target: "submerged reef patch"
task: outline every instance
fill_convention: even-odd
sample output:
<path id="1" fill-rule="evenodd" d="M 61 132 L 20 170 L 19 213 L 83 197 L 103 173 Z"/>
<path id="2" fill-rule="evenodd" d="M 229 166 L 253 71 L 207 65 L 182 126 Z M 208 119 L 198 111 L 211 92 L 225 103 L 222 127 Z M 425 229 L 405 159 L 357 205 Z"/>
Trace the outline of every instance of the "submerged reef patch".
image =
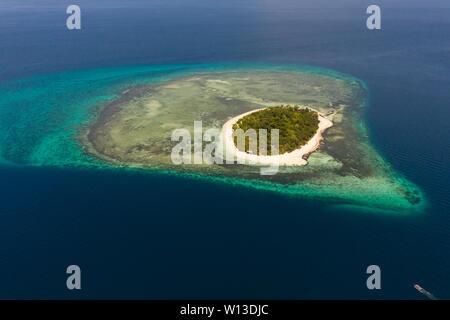
<path id="1" fill-rule="evenodd" d="M 252 64 L 151 66 L 89 70 L 40 77 L 12 82 L 0 89 L 0 121 L 1 125 L 0 158 L 3 163 L 44 166 L 128 167 L 175 174 L 193 178 L 217 181 L 290 195 L 323 200 L 333 204 L 354 205 L 400 213 L 407 213 L 419 210 L 425 201 L 419 188 L 396 173 L 370 143 L 363 122 L 364 112 L 369 103 L 367 89 L 363 82 L 351 76 L 330 70 L 305 66 Z M 282 166 L 276 175 L 262 176 L 258 167 L 249 165 L 206 164 L 176 165 L 171 161 L 171 151 L 175 143 L 170 138 L 174 129 L 185 128 L 193 134 L 194 121 L 202 121 L 203 129 L 221 128 L 226 121 L 241 113 L 277 105 L 301 105 L 316 110 L 334 123 L 325 133 L 320 148 L 308 156 L 308 165 L 301 167 Z"/>

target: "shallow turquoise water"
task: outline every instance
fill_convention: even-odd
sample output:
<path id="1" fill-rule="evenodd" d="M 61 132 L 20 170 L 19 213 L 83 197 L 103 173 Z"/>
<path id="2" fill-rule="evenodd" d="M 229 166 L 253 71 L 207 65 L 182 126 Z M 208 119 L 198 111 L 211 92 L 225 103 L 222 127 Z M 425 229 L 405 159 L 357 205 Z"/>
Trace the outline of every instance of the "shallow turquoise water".
<path id="1" fill-rule="evenodd" d="M 321 76 L 344 79 L 350 83 L 362 83 L 367 91 L 367 86 L 360 80 L 339 72 L 318 67 L 298 65 L 254 64 L 239 64 L 159 65 L 136 66 L 86 70 L 41 76 L 33 78 L 13 81 L 4 86 L 0 91 L 0 119 L 1 123 L 0 158 L 3 164 L 15 164 L 31 166 L 92 167 L 106 168 L 112 166 L 83 152 L 83 147 L 77 139 L 77 135 L 83 130 L 84 126 L 94 119 L 98 106 L 120 96 L 122 92 L 128 88 L 144 84 L 150 84 L 207 71 L 242 70 L 264 69 L 269 70 L 299 71 Z M 421 211 L 425 205 L 425 200 L 418 206 L 411 206 L 406 200 L 394 195 L 380 198 L 377 194 L 352 192 L 358 190 L 358 186 L 348 180 L 346 188 L 331 185 L 298 184 L 292 186 L 255 180 L 249 180 L 178 173 L 173 173 L 192 179 L 203 179 L 280 193 L 290 196 L 298 196 L 323 200 L 331 203 L 346 203 L 350 202 L 354 205 L 367 205 L 391 213 Z M 393 178 L 401 185 L 417 190 L 418 188 L 392 171 Z M 364 134 L 367 130 L 362 120 L 360 124 Z M 380 183 L 379 188 L 391 188 Z M 387 165 L 386 170 L 391 170 Z"/>

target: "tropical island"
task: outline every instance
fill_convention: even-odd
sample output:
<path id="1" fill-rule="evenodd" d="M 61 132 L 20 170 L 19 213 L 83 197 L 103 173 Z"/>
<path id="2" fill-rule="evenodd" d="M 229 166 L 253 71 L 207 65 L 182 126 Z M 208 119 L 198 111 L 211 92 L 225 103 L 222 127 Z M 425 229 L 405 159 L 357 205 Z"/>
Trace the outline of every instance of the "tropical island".
<path id="1" fill-rule="evenodd" d="M 379 210 L 387 210 L 395 214 L 412 212 L 426 204 L 421 189 L 393 170 L 372 144 L 365 126 L 364 114 L 369 101 L 367 86 L 357 78 L 331 70 L 309 66 L 253 64 L 207 64 L 191 66 L 182 65 L 129 67 L 125 68 L 87 70 L 67 74 L 62 83 L 60 74 L 27 81 L 26 85 L 10 91 L 0 92 L 4 107 L 0 118 L 8 129 L 2 136 L 0 162 L 36 166 L 115 168 L 174 175 L 189 179 L 198 179 L 306 198 L 320 199 L 330 204 L 357 206 Z M 292 117 L 273 126 L 260 122 L 257 128 L 286 127 L 293 130 L 280 130 L 281 157 L 297 152 L 296 163 L 281 163 L 275 175 L 261 175 L 261 171 L 276 165 L 254 165 L 232 160 L 228 163 L 224 152 L 208 149 L 216 139 L 236 149 L 233 139 L 227 144 L 223 139 L 228 127 L 232 132 L 234 123 L 243 128 L 254 126 L 250 121 L 278 111 L 269 108 L 282 105 L 308 107 L 301 121 L 311 121 L 311 128 L 294 137 L 296 120 Z M 203 157 L 207 150 L 216 159 L 225 161 L 210 163 L 173 163 L 171 156 L 174 148 L 182 142 L 172 140 L 172 133 L 180 128 L 188 137 L 196 137 L 195 123 L 201 123 L 200 148 L 195 148 L 195 138 L 186 150 L 192 149 L 192 159 Z M 211 129 L 218 133 L 211 139 L 201 139 Z M 33 112 L 20 108 L 24 104 L 37 107 Z M 322 126 L 327 123 L 331 126 L 323 133 Z M 319 122 L 313 121 L 315 111 Z M 237 151 L 249 156 L 244 149 Z M 284 109 L 281 114 L 292 112 Z"/>
<path id="2" fill-rule="evenodd" d="M 296 165 L 305 165 L 307 156 L 318 148 L 322 139 L 322 134 L 325 130 L 333 125 L 332 122 L 321 115 L 317 112 L 307 107 L 303 107 L 286 105 L 280 105 L 251 111 L 233 118 L 226 123 L 223 128 L 226 150 L 238 158 L 263 164 Z M 244 132 L 250 132 L 252 129 L 255 134 L 255 142 L 253 145 L 249 135 L 245 135 L 240 147 L 236 133 L 240 129 Z M 278 134 L 277 145 L 277 149 L 273 153 L 272 132 L 275 128 Z M 267 135 L 262 140 L 260 136 L 261 132 Z M 259 144 L 263 140 L 263 147 Z"/>

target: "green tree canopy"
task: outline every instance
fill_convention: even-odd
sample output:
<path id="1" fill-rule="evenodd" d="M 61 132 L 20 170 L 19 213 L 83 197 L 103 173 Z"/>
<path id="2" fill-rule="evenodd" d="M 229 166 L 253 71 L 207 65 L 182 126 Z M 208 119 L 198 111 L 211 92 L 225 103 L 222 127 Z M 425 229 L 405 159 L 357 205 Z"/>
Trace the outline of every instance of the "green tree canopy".
<path id="1" fill-rule="evenodd" d="M 233 125 L 233 130 L 241 129 L 245 132 L 250 129 L 254 129 L 256 131 L 258 143 L 258 154 L 260 154 L 259 140 L 259 129 L 267 129 L 267 154 L 271 155 L 271 129 L 279 129 L 279 154 L 287 153 L 299 148 L 310 140 L 318 130 L 319 121 L 317 112 L 313 111 L 308 108 L 301 108 L 298 106 L 282 105 L 267 108 L 250 114 L 240 119 Z M 245 137 L 245 151 L 249 152 L 249 137 Z M 237 147 L 237 136 L 234 139 Z"/>

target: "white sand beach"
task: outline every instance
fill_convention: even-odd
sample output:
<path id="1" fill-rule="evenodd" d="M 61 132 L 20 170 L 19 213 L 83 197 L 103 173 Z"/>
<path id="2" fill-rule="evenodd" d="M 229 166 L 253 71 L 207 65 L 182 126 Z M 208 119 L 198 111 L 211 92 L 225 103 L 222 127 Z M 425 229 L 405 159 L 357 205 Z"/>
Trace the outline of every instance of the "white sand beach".
<path id="1" fill-rule="evenodd" d="M 232 154 L 236 159 L 245 160 L 246 163 L 255 163 L 265 165 L 301 166 L 307 165 L 307 161 L 302 157 L 313 152 L 318 148 L 322 139 L 322 133 L 334 124 L 331 121 L 318 113 L 319 119 L 319 127 L 315 135 L 304 145 L 302 147 L 291 152 L 279 155 L 263 156 L 251 154 L 238 150 L 234 143 L 233 134 L 233 125 L 240 119 L 252 113 L 265 109 L 265 108 L 253 110 L 237 116 L 227 121 L 224 125 L 222 129 L 223 140 L 225 145 L 226 155 Z"/>

